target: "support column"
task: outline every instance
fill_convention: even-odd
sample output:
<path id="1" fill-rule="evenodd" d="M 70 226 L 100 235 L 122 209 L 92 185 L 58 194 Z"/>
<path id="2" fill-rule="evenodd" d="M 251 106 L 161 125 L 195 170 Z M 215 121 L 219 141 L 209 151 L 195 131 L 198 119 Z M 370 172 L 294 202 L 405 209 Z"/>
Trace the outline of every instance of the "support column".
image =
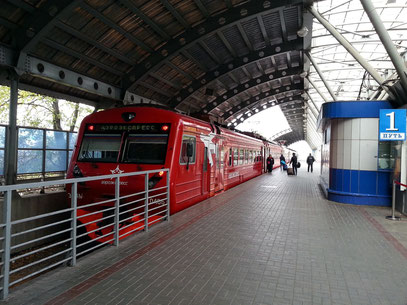
<path id="1" fill-rule="evenodd" d="M 17 114 L 18 92 L 18 76 L 14 72 L 10 72 L 10 97 L 9 120 L 9 124 L 8 129 L 6 150 L 5 159 L 5 181 L 6 185 L 16 184 L 17 155 L 17 142 L 18 138 L 17 131 Z"/>
<path id="2" fill-rule="evenodd" d="M 322 72 L 319 68 L 318 64 L 315 62 L 313 58 L 309 52 L 306 53 L 307 56 L 310 60 L 313 66 L 324 84 L 328 91 L 334 101 L 337 101 L 337 99 L 332 89 L 326 80 Z"/>
<path id="3" fill-rule="evenodd" d="M 308 78 L 307 78 L 310 83 L 322 98 L 325 101 L 323 102 L 328 102 L 327 98 L 325 96 L 319 89 L 315 84 L 310 78 L 309 76 Z"/>
<path id="4" fill-rule="evenodd" d="M 320 111 L 319 109 L 313 100 L 311 96 L 307 90 L 306 92 L 306 93 L 309 98 L 309 102 L 310 100 L 313 106 L 314 106 L 318 113 L 318 115 Z"/>
<path id="5" fill-rule="evenodd" d="M 364 9 L 375 29 L 389 56 L 397 71 L 402 86 L 404 90 L 405 94 L 407 94 L 407 70 L 403 61 L 388 33 L 383 24 L 372 3 L 370 0 L 361 0 L 361 3 Z"/>

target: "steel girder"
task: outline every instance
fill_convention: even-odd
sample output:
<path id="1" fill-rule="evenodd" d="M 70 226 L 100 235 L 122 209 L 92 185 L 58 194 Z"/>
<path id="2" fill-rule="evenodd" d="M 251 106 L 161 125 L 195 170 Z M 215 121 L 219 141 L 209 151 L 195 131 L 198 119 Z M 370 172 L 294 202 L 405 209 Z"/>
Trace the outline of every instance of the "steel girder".
<path id="1" fill-rule="evenodd" d="M 137 83 L 142 77 L 161 65 L 174 55 L 181 52 L 194 43 L 199 41 L 220 30 L 253 17 L 259 16 L 282 7 L 292 5 L 303 4 L 302 0 L 281 0 L 269 1 L 251 1 L 236 7 L 233 7 L 215 16 L 208 16 L 204 22 L 192 27 L 186 27 L 186 31 L 177 37 L 166 42 L 146 59 L 134 67 L 127 77 L 123 81 L 126 87 L 124 89 L 128 91 L 132 91 Z"/>
<path id="2" fill-rule="evenodd" d="M 246 107 L 245 106 L 236 112 L 232 114 L 229 112 L 226 113 L 231 115 L 225 119 L 223 120 L 230 120 L 231 117 L 237 118 L 241 112 L 246 112 L 242 115 L 246 115 L 249 117 L 254 114 L 274 106 L 280 106 L 285 105 L 290 103 L 297 104 L 302 103 L 301 97 L 300 95 L 297 95 L 289 97 L 267 103 L 267 101 L 270 101 L 270 97 L 258 101 Z M 257 111 L 252 109 L 256 104 L 260 106 Z M 266 105 L 266 108 L 263 107 Z M 299 108 L 294 108 L 297 109 Z"/>
<path id="3" fill-rule="evenodd" d="M 268 109 L 269 108 L 274 107 L 277 105 L 268 104 L 268 103 L 256 109 L 255 113 L 254 113 L 251 111 L 244 114 L 238 118 L 237 118 L 235 122 L 231 123 L 232 124 L 235 126 L 236 126 L 241 123 L 248 119 L 254 114 L 256 114 Z M 303 115 L 302 113 L 299 113 L 294 115 L 295 116 L 300 116 L 302 120 L 303 119 Z M 286 117 L 288 119 L 292 118 L 290 116 Z M 237 122 L 239 123 L 236 123 Z"/>
<path id="4" fill-rule="evenodd" d="M 299 141 L 304 140 L 304 136 L 303 138 L 299 133 L 295 131 L 292 131 L 279 137 L 273 140 L 276 141 L 282 141 L 282 140 L 286 141 L 286 145 L 288 146 L 294 143 Z"/>
<path id="5" fill-rule="evenodd" d="M 233 97 L 242 93 L 250 89 L 258 86 L 264 84 L 274 81 L 289 77 L 293 75 L 297 75 L 301 70 L 300 68 L 296 68 L 290 69 L 280 71 L 276 71 L 273 73 L 267 74 L 251 80 L 243 84 L 241 84 L 234 88 L 229 90 L 206 105 L 206 107 L 201 111 L 204 113 L 209 113 L 213 110 L 221 105 L 226 102 Z M 292 82 L 291 85 L 287 85 L 287 90 L 291 90 Z M 278 94 L 281 87 L 275 89 Z"/>
<path id="6" fill-rule="evenodd" d="M 286 87 L 285 87 L 274 89 L 270 89 L 250 98 L 241 102 L 240 104 L 235 106 L 231 109 L 230 109 L 223 114 L 222 117 L 225 120 L 227 120 L 236 113 L 238 112 L 245 107 L 248 107 L 265 99 L 270 99 L 275 95 L 277 94 L 291 92 L 296 93 L 296 91 L 301 90 L 303 89 L 303 85 L 304 84 L 300 83 L 299 84 L 295 84 L 291 86 L 289 91 Z"/>
<path id="7" fill-rule="evenodd" d="M 276 55 L 285 53 L 294 50 L 301 50 L 302 46 L 302 39 L 298 39 L 288 43 L 272 46 L 256 51 L 250 53 L 243 57 L 237 58 L 230 62 L 219 66 L 216 70 L 205 73 L 203 76 L 193 81 L 187 88 L 183 89 L 169 101 L 171 107 L 175 108 L 195 92 L 201 88 L 208 85 L 211 82 L 222 76 L 253 63 L 257 62 L 263 59 Z M 269 81 L 279 77 L 274 77 L 268 79 Z"/>
<path id="8" fill-rule="evenodd" d="M 79 4 L 83 0 L 77 0 L 73 1 L 69 0 L 62 0 L 58 1 L 47 1 L 42 8 L 37 10 L 34 10 L 30 16 L 24 19 L 24 25 L 16 30 L 14 34 L 17 50 L 20 52 L 16 66 L 19 68 L 23 68 L 26 57 L 32 50 L 35 45 L 50 31 L 58 20 L 65 17 L 73 8 Z"/>
<path id="9" fill-rule="evenodd" d="M 70 70 L 27 55 L 25 59 L 24 63 L 20 72 L 24 73 L 52 81 L 57 83 L 61 83 L 70 87 L 71 87 L 107 98 L 115 100 L 120 100 L 121 95 L 121 89 L 100 81 L 79 73 Z M 13 50 L 10 49 L 4 46 L 0 46 L 0 66 L 5 66 L 9 68 L 15 68 L 13 60 Z"/>

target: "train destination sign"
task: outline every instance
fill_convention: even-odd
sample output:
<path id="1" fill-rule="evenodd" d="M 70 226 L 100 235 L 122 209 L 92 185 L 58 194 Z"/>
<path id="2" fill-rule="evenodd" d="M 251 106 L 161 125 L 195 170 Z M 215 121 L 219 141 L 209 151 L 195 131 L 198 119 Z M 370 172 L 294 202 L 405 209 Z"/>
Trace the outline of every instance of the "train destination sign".
<path id="1" fill-rule="evenodd" d="M 86 128 L 86 132 L 109 132 L 126 131 L 132 132 L 155 133 L 168 133 L 170 124 L 147 123 L 147 124 L 140 123 L 136 124 L 88 124 Z"/>
<path id="2" fill-rule="evenodd" d="M 406 141 L 406 109 L 380 109 L 379 130 L 379 141 Z"/>

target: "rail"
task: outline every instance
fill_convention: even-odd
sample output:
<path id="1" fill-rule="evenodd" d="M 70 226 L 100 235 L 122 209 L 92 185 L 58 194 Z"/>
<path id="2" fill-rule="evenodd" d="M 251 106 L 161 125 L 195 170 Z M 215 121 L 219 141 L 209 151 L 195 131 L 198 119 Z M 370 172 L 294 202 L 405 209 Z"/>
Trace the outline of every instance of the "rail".
<path id="1" fill-rule="evenodd" d="M 59 180 L 4 186 L 0 186 L 0 191 L 5 193 L 3 204 L 3 218 L 0 224 L 0 241 L 2 245 L 0 252 L 2 259 L 0 263 L 1 299 L 6 299 L 9 293 L 9 288 L 53 268 L 63 265 L 75 266 L 77 258 L 107 244 L 118 246 L 121 239 L 137 231 L 147 231 L 152 224 L 165 220 L 169 220 L 170 210 L 169 169 L 156 170 Z M 66 190 L 66 208 L 44 212 L 40 202 L 36 208 L 26 207 L 32 211 L 29 216 L 22 216 L 13 209 L 15 203 L 18 198 L 17 190 L 36 187 L 46 187 L 54 185 L 64 185 Z M 100 180 L 102 184 L 110 185 L 112 190 L 112 197 L 105 200 L 78 205 L 78 187 L 82 188 Z M 166 185 L 154 188 L 149 185 L 149 177 L 160 174 Z M 135 180 L 135 176 L 139 176 L 137 182 L 143 181 L 136 192 L 129 192 L 129 186 L 123 191 L 124 186 Z"/>

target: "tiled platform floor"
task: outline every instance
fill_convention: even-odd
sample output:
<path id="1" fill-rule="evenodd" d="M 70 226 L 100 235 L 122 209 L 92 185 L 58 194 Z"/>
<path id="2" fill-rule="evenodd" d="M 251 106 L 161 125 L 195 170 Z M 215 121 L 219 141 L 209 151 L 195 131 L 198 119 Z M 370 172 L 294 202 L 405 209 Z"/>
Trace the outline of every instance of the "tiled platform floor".
<path id="1" fill-rule="evenodd" d="M 389 208 L 360 207 L 333 203 L 324 199 L 317 184 L 319 175 L 315 172 L 311 174 L 300 168 L 298 177 L 288 176 L 277 171 L 264 175 L 173 216 L 170 222 L 157 225 L 147 233 L 133 236 L 124 241 L 119 248 L 109 247 L 80 260 L 75 268 L 61 268 L 11 292 L 8 304 L 204 304 L 274 304 L 278 305 L 291 304 L 407 304 L 407 217 L 399 222 L 391 222 L 383 218 L 391 212 Z"/>

